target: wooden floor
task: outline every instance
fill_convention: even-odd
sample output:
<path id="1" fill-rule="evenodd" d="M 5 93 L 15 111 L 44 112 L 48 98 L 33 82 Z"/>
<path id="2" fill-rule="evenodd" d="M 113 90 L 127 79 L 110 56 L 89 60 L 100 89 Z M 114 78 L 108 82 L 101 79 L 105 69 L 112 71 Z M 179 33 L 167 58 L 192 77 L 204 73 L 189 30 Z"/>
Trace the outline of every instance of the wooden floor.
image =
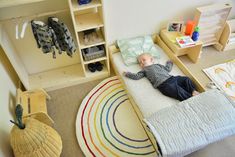
<path id="1" fill-rule="evenodd" d="M 235 59 L 235 50 L 232 50 L 224 52 L 220 52 L 213 47 L 211 46 L 209 47 L 207 47 L 203 48 L 200 58 L 197 63 L 192 63 L 187 56 L 181 56 L 179 57 L 180 59 L 187 67 L 192 73 L 199 81 L 205 88 L 207 84 L 207 83 L 211 81 L 202 70 L 203 69 L 219 64 L 224 63 L 230 60 Z"/>

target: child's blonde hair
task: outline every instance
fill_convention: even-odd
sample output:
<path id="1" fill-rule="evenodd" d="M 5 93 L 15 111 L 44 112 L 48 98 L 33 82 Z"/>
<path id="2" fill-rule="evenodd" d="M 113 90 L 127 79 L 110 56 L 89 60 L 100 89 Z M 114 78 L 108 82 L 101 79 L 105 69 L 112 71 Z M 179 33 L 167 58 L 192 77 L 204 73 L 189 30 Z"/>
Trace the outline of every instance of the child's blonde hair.
<path id="1" fill-rule="evenodd" d="M 151 57 L 154 57 L 149 53 L 146 52 L 141 54 L 137 57 L 138 63 L 140 63 L 140 60 L 139 60 L 142 56 L 147 55 Z"/>

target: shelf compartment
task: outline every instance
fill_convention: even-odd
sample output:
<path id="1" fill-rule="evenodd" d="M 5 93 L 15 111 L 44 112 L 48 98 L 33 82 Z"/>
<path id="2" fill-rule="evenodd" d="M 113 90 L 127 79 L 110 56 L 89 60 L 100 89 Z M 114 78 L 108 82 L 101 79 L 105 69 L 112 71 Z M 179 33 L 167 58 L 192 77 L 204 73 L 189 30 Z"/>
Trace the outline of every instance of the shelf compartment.
<path id="1" fill-rule="evenodd" d="M 223 10 L 208 12 L 206 12 L 202 13 L 202 17 L 205 18 L 203 17 L 216 16 L 214 15 L 221 16 L 226 16 L 228 14 L 229 10 L 230 9 L 223 9 Z"/>
<path id="2" fill-rule="evenodd" d="M 218 40 L 211 38 L 213 39 L 202 40 L 203 44 L 203 46 L 206 46 L 213 45 L 219 42 L 216 41 Z"/>
<path id="3" fill-rule="evenodd" d="M 86 72 L 86 76 L 87 78 L 91 78 L 95 77 L 96 78 L 104 76 L 102 77 L 108 77 L 109 75 L 109 73 L 106 65 L 103 60 L 102 64 L 105 66 L 103 66 L 103 70 L 102 71 L 90 72 L 88 69 L 87 64 L 85 67 L 86 71 L 84 72 Z"/>
<path id="4" fill-rule="evenodd" d="M 213 34 L 205 34 L 199 37 L 201 41 L 202 40 L 211 39 L 213 39 L 211 38 L 216 39 L 215 35 Z"/>
<path id="5" fill-rule="evenodd" d="M 218 30 L 219 30 L 223 27 L 221 26 L 217 26 L 213 27 L 206 27 L 200 30 L 200 32 L 202 35 L 207 34 L 214 34 L 218 32 Z"/>
<path id="6" fill-rule="evenodd" d="M 98 59 L 99 58 L 104 57 L 106 56 L 105 45 L 101 45 L 101 46 L 89 48 L 87 49 L 83 49 L 81 50 L 84 61 L 87 61 L 85 62 L 92 60 Z"/>
<path id="7" fill-rule="evenodd" d="M 83 10 L 88 9 L 99 7 L 103 6 L 102 5 L 99 0 L 93 0 L 89 3 L 88 4 L 80 5 L 78 4 L 77 0 L 72 0 L 72 8 L 74 9 L 72 9 L 75 13 L 75 11 L 79 11 Z"/>
<path id="8" fill-rule="evenodd" d="M 84 37 L 84 33 L 83 32 L 77 33 L 79 34 L 80 48 L 83 49 L 91 47 L 100 45 L 104 45 L 105 43 L 105 41 L 101 32 L 101 30 L 97 30 L 96 33 L 97 31 L 98 36 L 100 39 L 100 41 L 96 42 L 90 42 L 87 44 L 85 44 Z"/>
<path id="9" fill-rule="evenodd" d="M 92 29 L 99 28 L 104 26 L 103 22 L 98 13 L 89 13 L 87 14 L 75 15 L 76 25 L 76 31 L 79 32 L 86 30 Z"/>
<path id="10" fill-rule="evenodd" d="M 84 64 L 88 64 L 102 61 L 107 60 L 107 57 L 105 56 L 106 57 L 102 57 L 88 61 L 84 61 Z"/>
<path id="11" fill-rule="evenodd" d="M 29 81 L 30 87 L 31 89 L 42 88 L 46 89 L 48 91 L 57 89 L 76 84 L 85 82 L 87 78 L 85 78 L 84 73 L 83 73 L 81 64 L 75 64 L 73 65 L 64 67 L 51 70 L 35 74 L 29 76 Z"/>

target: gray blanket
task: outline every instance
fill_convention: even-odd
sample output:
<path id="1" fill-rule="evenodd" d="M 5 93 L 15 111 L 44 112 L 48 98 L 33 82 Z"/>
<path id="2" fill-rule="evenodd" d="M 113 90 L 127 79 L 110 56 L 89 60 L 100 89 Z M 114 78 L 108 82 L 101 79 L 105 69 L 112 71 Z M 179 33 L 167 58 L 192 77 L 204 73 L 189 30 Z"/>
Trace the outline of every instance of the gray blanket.
<path id="1" fill-rule="evenodd" d="M 212 90 L 203 93 L 199 95 L 179 103 L 176 105 L 161 110 L 155 113 L 145 120 L 147 124 L 155 136 L 160 147 L 164 157 L 179 157 L 184 156 L 204 147 L 209 144 L 213 142 L 217 141 L 234 134 L 235 132 L 235 104 L 226 96 L 218 90 Z"/>

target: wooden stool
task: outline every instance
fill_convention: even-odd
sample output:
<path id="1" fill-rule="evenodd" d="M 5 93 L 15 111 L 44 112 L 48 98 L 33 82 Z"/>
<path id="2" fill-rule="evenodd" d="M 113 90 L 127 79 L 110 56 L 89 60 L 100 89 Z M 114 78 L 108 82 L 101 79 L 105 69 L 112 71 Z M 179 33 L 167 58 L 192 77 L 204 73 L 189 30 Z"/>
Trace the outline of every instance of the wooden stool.
<path id="1" fill-rule="evenodd" d="M 21 89 L 17 89 L 17 104 L 21 104 L 23 108 L 23 118 L 31 117 L 36 119 L 50 126 L 52 126 L 52 125 L 54 122 L 47 113 L 47 109 L 46 102 L 47 98 L 49 101 L 50 97 L 43 89 L 39 89 L 35 90 L 21 92 L 23 91 Z"/>

